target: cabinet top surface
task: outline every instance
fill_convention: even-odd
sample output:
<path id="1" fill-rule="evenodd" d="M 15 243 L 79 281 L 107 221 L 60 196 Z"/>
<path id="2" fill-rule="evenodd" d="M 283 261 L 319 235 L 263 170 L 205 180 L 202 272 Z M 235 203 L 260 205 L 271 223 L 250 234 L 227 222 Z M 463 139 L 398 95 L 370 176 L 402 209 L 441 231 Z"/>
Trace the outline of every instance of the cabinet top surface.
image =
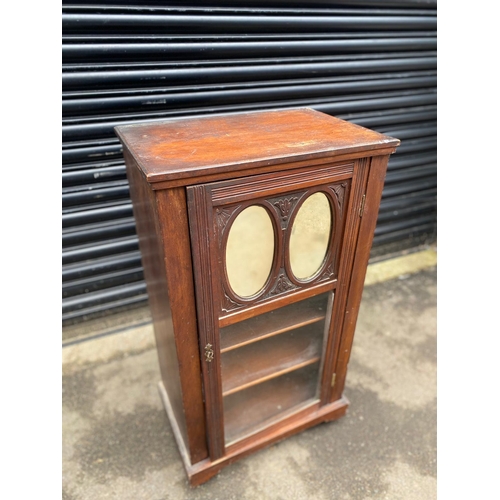
<path id="1" fill-rule="evenodd" d="M 115 130 L 123 145 L 133 156 L 149 182 L 167 181 L 236 170 L 292 161 L 394 148 L 399 145 L 399 140 L 308 108 L 291 110 L 256 112 L 190 119 L 183 119 L 119 126 Z"/>

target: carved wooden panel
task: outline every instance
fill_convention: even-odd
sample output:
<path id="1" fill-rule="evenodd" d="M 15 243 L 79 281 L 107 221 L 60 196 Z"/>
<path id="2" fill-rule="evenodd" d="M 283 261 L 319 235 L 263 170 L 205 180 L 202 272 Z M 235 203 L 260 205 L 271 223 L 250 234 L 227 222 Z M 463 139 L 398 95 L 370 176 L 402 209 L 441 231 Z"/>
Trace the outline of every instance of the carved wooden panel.
<path id="1" fill-rule="evenodd" d="M 208 188 L 213 206 L 215 226 L 214 231 L 218 246 L 218 269 L 214 270 L 220 281 L 221 296 L 219 300 L 221 315 L 263 302 L 292 292 L 337 279 L 339 251 L 344 231 L 345 221 L 345 204 L 349 196 L 351 180 L 347 178 L 336 182 L 319 183 L 325 179 L 325 172 L 308 172 L 308 180 L 314 179 L 316 184 L 307 189 L 293 191 L 290 177 L 295 181 L 304 179 L 302 174 L 285 175 L 270 186 L 269 179 L 253 179 L 228 183 L 229 185 L 215 185 Z M 275 232 L 275 257 L 269 278 L 263 288 L 253 297 L 240 297 L 232 291 L 228 281 L 224 258 L 228 235 L 232 223 L 240 213 L 251 205 L 258 205 L 266 208 L 273 221 Z M 297 280 L 290 269 L 289 254 L 289 240 L 292 223 L 302 204 L 310 195 L 322 192 L 330 202 L 333 229 L 323 263 L 318 271 L 310 280 Z M 352 165 L 325 168 L 330 176 L 333 171 L 343 178 Z M 263 196 L 259 189 L 265 193 L 271 191 L 279 186 L 287 186 L 287 192 L 273 196 Z M 238 192 L 238 203 L 226 204 L 227 198 L 234 200 Z"/>

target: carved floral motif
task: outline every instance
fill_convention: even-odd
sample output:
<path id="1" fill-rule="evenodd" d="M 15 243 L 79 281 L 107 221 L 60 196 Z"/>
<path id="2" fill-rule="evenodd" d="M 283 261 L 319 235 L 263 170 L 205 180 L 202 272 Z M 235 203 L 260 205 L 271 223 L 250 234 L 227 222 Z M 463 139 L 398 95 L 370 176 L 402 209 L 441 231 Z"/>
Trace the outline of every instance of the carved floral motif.
<path id="1" fill-rule="evenodd" d="M 270 295 L 274 295 L 286 292 L 287 291 L 298 287 L 290 282 L 288 278 L 287 278 L 284 273 L 280 274 L 277 280 L 276 284 L 270 293 Z"/>
<path id="2" fill-rule="evenodd" d="M 332 277 L 334 274 L 334 266 L 332 261 L 326 268 L 321 275 L 319 281 L 323 281 L 328 279 Z"/>
<path id="3" fill-rule="evenodd" d="M 225 311 L 229 311 L 237 308 L 242 306 L 243 305 L 236 302 L 229 297 L 225 291 L 224 292 L 223 301 L 223 305 L 222 309 Z"/>
<path id="4" fill-rule="evenodd" d="M 231 216 L 232 212 L 226 209 L 222 209 L 218 208 L 216 210 L 216 217 L 217 225 L 218 225 L 221 230 L 225 227 Z"/>
<path id="5" fill-rule="evenodd" d="M 272 204 L 278 208 L 283 221 L 287 220 L 293 207 L 298 199 L 298 197 L 292 197 L 288 198 L 283 198 L 276 201 Z"/>
<path id="6" fill-rule="evenodd" d="M 342 214 L 344 202 L 345 192 L 347 184 L 345 182 L 338 185 L 336 185 L 332 186 L 332 190 L 333 190 L 336 196 L 337 200 L 340 210 L 340 214 Z"/>

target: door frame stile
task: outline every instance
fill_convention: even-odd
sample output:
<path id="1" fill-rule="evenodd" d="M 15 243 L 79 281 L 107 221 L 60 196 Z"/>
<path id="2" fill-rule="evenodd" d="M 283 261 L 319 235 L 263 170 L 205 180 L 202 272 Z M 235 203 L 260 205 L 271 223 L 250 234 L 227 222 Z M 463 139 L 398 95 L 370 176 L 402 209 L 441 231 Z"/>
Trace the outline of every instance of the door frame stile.
<path id="1" fill-rule="evenodd" d="M 370 158 L 362 158 L 356 161 L 351 184 L 351 191 L 347 208 L 347 213 L 339 264 L 338 280 L 335 294 L 325 359 L 325 363 L 322 378 L 320 396 L 321 406 L 328 404 L 333 401 L 331 396 L 333 389 L 337 386 L 339 377 L 335 376 L 335 382 L 332 388 L 332 381 L 339 349 L 343 320 L 342 314 L 347 300 L 348 282 L 352 270 L 357 242 L 357 236 L 360 224 L 359 209 L 363 194 L 365 193 L 368 177 Z"/>
<path id="2" fill-rule="evenodd" d="M 224 435 L 223 404 L 222 400 L 219 334 L 218 320 L 215 307 L 217 291 L 214 287 L 213 266 L 213 244 L 214 238 L 210 234 L 213 229 L 213 220 L 209 193 L 205 186 L 198 185 L 187 187 L 188 199 L 188 210 L 189 214 L 193 257 L 200 344 L 200 356 L 203 378 L 207 435 L 209 453 L 212 461 L 221 458 L 225 454 Z M 207 350 L 213 350 L 213 360 L 206 356 Z"/>

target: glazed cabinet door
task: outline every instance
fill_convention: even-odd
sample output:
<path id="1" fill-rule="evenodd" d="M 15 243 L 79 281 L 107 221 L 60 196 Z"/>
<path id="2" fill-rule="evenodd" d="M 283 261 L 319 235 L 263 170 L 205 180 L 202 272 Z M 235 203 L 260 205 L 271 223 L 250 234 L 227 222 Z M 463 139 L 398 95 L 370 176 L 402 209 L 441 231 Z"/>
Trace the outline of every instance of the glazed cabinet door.
<path id="1" fill-rule="evenodd" d="M 194 269 L 209 452 L 212 460 L 267 433 L 279 432 L 280 427 L 318 409 L 331 401 L 335 365 L 348 284 L 357 235 L 369 159 L 333 164 L 319 165 L 187 187 L 188 206 Z"/>

